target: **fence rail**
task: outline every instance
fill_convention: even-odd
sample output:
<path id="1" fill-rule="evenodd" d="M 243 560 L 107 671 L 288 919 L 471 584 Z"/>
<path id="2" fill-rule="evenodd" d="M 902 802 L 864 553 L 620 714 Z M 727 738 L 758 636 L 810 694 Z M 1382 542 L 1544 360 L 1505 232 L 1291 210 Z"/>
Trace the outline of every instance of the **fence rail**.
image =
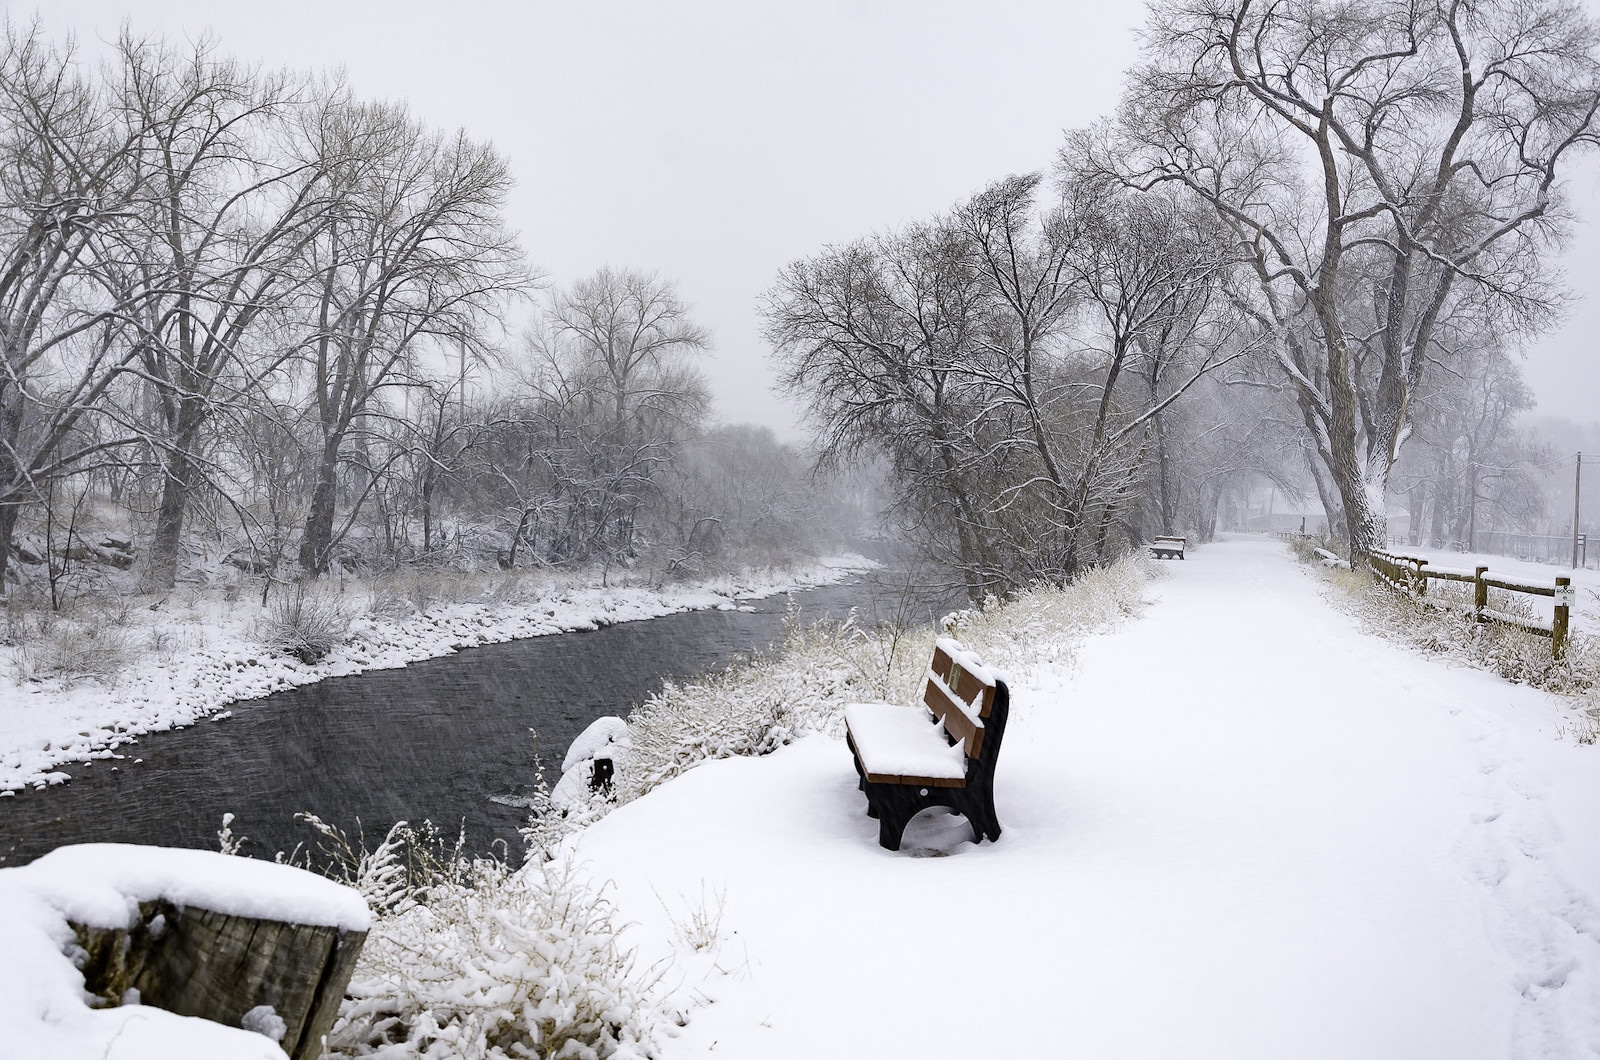
<path id="1" fill-rule="evenodd" d="M 1556 576 L 1552 586 L 1490 574 L 1487 566 L 1481 565 L 1472 570 L 1430 567 L 1428 559 L 1382 550 L 1374 550 L 1370 555 L 1371 566 L 1378 579 L 1395 591 L 1443 608 L 1457 607 L 1446 602 L 1426 600 L 1429 580 L 1468 583 L 1474 585 L 1472 606 L 1458 608 L 1480 622 L 1514 626 L 1535 634 L 1551 638 L 1553 655 L 1557 660 L 1564 656 L 1570 632 L 1570 609 L 1576 595 L 1568 576 Z M 1555 603 L 1552 622 L 1548 624 L 1492 609 L 1488 605 L 1488 591 L 1491 587 L 1513 593 L 1552 597 Z"/>

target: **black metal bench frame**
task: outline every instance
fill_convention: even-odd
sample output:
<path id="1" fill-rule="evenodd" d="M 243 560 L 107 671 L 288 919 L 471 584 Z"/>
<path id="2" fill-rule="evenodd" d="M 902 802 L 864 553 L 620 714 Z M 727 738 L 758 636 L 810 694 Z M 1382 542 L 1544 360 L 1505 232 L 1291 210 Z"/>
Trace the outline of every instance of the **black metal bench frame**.
<path id="1" fill-rule="evenodd" d="M 942 648 L 936 647 L 924 693 L 930 724 L 945 724 L 945 735 L 952 746 L 965 741 L 965 779 L 868 774 L 853 735 L 847 731 L 847 740 L 868 806 L 868 816 L 879 820 L 879 844 L 891 852 L 899 849 L 907 823 L 922 810 L 941 805 L 965 817 L 972 830 L 973 842 L 997 841 L 1002 831 L 994 806 L 993 779 L 1009 713 L 1009 691 L 1003 679 L 987 683 L 963 668 Z M 980 724 L 973 727 L 964 712 L 948 700 L 946 687 L 979 712 Z"/>

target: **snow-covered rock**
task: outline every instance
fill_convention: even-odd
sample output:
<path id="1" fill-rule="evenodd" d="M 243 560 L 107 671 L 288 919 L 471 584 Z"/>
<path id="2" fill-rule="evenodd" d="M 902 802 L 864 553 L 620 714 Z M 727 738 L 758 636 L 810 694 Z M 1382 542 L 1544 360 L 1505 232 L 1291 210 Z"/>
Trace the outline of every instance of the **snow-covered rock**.
<path id="1" fill-rule="evenodd" d="M 616 749 L 626 749 L 629 745 L 627 723 L 622 717 L 607 716 L 595 719 L 570 745 L 563 762 L 563 774 L 570 772 L 577 765 L 601 756 L 610 756 Z"/>

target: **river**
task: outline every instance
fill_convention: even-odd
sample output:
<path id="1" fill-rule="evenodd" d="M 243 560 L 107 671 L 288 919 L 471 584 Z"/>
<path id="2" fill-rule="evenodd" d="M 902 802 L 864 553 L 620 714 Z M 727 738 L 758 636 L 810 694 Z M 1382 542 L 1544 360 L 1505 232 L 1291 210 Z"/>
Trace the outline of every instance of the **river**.
<path id="1" fill-rule="evenodd" d="M 75 779 L 66 785 L 0 799 L 0 866 L 22 864 L 66 843 L 113 841 L 215 849 L 223 814 L 234 813 L 233 832 L 249 837 L 243 852 L 265 858 L 315 838 L 293 815 L 306 810 L 375 844 L 395 820 L 432 821 L 452 834 L 464 823 L 469 849 L 482 853 L 501 841 L 520 851 L 518 827 L 527 816 L 519 801 L 533 789 L 540 759 L 553 786 L 568 744 L 596 717 L 626 712 L 669 681 L 725 667 L 735 655 L 766 647 L 781 635 L 788 598 L 780 595 L 751 603 L 751 611 L 700 611 L 467 649 L 442 658 L 325 681 L 236 705 L 232 717 L 147 736 L 118 750 L 125 758 L 66 767 Z M 896 609 L 867 579 L 794 594 L 806 620 L 859 608 L 865 619 Z"/>

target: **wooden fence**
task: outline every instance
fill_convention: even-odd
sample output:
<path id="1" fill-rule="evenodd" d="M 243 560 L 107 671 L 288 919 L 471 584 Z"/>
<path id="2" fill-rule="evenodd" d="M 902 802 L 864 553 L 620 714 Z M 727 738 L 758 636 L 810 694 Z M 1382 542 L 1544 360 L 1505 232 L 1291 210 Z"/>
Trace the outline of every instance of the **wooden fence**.
<path id="1" fill-rule="evenodd" d="M 1571 606 L 1576 596 L 1568 576 L 1556 576 L 1553 587 L 1489 574 L 1488 566 L 1478 566 L 1473 570 L 1429 566 L 1428 559 L 1375 549 L 1370 556 L 1371 567 L 1376 576 L 1393 590 L 1445 609 L 1459 609 L 1481 622 L 1513 626 L 1551 639 L 1553 656 L 1558 659 L 1564 656 L 1569 636 Z M 1521 594 L 1551 597 L 1555 603 L 1552 622 L 1547 624 L 1488 607 L 1488 592 L 1490 588 Z M 1456 582 L 1473 585 L 1473 602 L 1470 607 L 1428 599 L 1429 581 Z"/>

